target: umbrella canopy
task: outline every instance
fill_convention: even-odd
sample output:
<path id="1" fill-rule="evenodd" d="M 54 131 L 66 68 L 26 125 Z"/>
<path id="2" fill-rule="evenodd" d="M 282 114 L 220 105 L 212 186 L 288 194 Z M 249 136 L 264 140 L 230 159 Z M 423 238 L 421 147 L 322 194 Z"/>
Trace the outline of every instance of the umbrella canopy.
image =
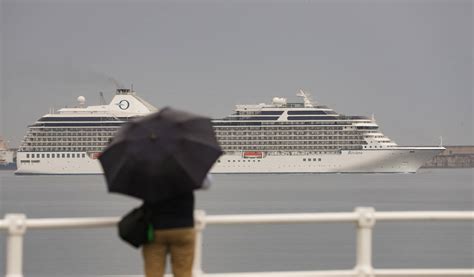
<path id="1" fill-rule="evenodd" d="M 139 198 L 148 202 L 156 202 L 170 197 L 177 194 L 200 188 L 209 170 L 222 152 L 217 140 L 209 118 L 196 115 L 167 107 L 157 112 L 136 121 L 130 122 L 123 126 L 112 141 L 99 158 L 105 175 L 109 191 L 120 193 Z"/>

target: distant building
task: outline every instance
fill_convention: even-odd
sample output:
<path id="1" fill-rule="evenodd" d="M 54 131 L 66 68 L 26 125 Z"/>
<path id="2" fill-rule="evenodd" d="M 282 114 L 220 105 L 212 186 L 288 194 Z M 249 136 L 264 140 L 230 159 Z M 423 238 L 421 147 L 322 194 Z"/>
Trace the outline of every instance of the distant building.
<path id="1" fill-rule="evenodd" d="M 431 160 L 425 163 L 422 167 L 425 168 L 474 168 L 474 146 L 445 146 L 447 150 L 445 150 L 436 156 Z"/>
<path id="2" fill-rule="evenodd" d="M 8 146 L 5 140 L 0 137 L 0 170 L 9 169 L 9 170 L 14 169 L 16 169 L 16 150 L 14 149 L 8 149 Z"/>

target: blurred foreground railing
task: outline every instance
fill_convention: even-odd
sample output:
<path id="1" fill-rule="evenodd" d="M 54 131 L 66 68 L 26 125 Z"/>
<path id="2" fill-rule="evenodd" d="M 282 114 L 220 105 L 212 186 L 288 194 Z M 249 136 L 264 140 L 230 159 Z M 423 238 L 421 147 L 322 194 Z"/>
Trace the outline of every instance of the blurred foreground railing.
<path id="1" fill-rule="evenodd" d="M 371 207 L 357 207 L 354 212 L 340 213 L 310 213 L 288 214 L 218 215 L 206 215 L 204 211 L 199 210 L 195 212 L 197 234 L 196 245 L 196 253 L 193 272 L 196 277 L 210 276 L 215 277 L 270 277 L 283 276 L 287 277 L 334 276 L 348 276 L 361 277 L 382 276 L 386 277 L 405 276 L 474 276 L 474 268 L 458 269 L 374 269 L 372 265 L 372 231 L 377 221 L 474 221 L 474 211 L 398 212 L 377 212 Z M 223 273 L 205 274 L 202 269 L 202 233 L 207 224 L 260 224 L 283 223 L 327 223 L 330 222 L 338 222 L 342 223 L 353 222 L 357 227 L 357 251 L 355 268 L 348 270 L 314 271 L 276 272 L 234 273 Z M 0 230 L 7 230 L 6 263 L 5 277 L 23 277 L 22 269 L 23 251 L 23 238 L 27 230 L 34 229 L 81 228 L 91 228 L 114 227 L 120 219 L 115 217 L 105 218 L 68 218 L 46 219 L 27 219 L 24 214 L 7 214 L 4 219 L 0 221 Z"/>

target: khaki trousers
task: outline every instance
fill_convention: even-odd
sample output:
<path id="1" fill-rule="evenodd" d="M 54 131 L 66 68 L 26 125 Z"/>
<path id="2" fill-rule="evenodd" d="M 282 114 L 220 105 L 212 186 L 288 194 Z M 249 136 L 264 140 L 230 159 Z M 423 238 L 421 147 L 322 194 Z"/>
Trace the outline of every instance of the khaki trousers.
<path id="1" fill-rule="evenodd" d="M 171 253 L 171 264 L 174 277 L 192 277 L 192 271 L 194 256 L 195 240 L 196 234 L 194 228 L 178 228 L 174 229 L 156 230 L 154 231 L 155 238 L 153 242 L 148 243 L 143 246 L 142 250 L 144 261 L 145 273 L 146 277 L 163 277 L 165 272 L 166 258 L 167 254 Z"/>

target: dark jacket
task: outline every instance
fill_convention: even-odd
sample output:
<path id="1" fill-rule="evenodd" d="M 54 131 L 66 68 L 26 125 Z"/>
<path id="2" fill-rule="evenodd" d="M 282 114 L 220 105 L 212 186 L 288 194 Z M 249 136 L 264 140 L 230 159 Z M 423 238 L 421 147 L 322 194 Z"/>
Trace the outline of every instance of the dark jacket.
<path id="1" fill-rule="evenodd" d="M 194 192 L 187 192 L 154 204 L 146 204 L 147 209 L 151 212 L 151 221 L 155 230 L 160 229 L 185 228 L 194 227 Z"/>

